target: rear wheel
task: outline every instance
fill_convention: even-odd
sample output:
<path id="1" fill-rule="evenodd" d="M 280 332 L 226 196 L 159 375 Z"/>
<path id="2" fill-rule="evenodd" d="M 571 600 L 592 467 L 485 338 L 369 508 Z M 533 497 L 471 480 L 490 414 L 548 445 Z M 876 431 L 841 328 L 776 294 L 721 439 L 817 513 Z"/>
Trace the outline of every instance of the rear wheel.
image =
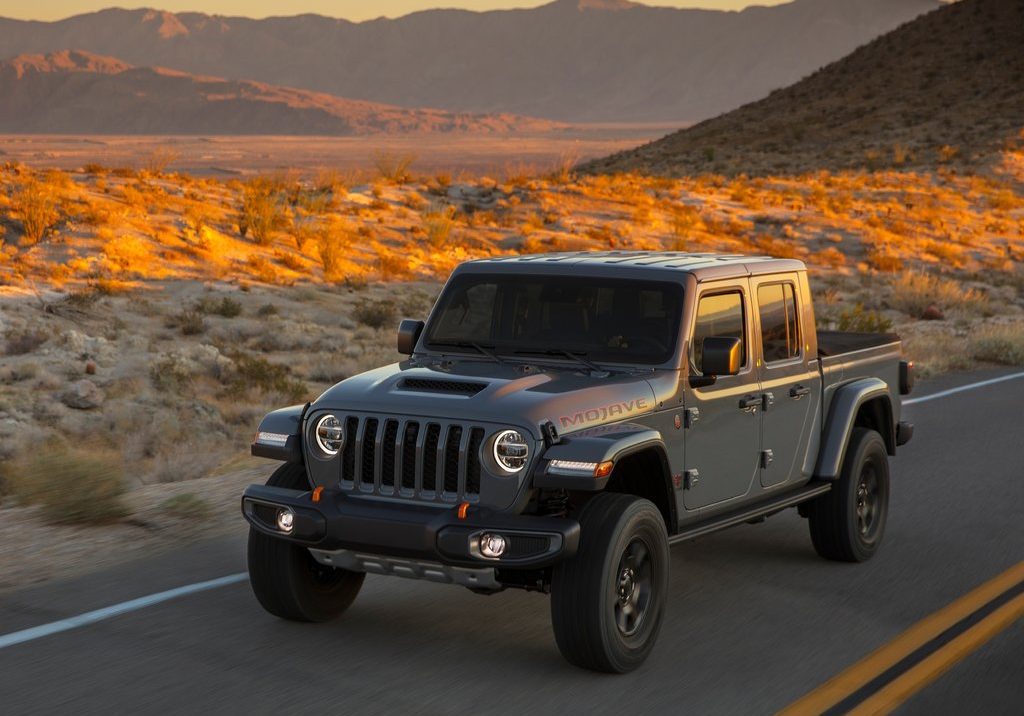
<path id="1" fill-rule="evenodd" d="M 887 518 L 889 499 L 889 467 L 885 444 L 880 434 L 873 430 L 857 427 L 852 433 L 839 479 L 835 482 L 831 491 L 808 503 L 809 526 L 813 544 L 819 555 L 830 560 L 852 562 L 865 561 L 874 555 L 881 543 Z"/>
<path id="2" fill-rule="evenodd" d="M 250 527 L 248 546 L 248 571 L 253 592 L 264 609 L 275 616 L 293 621 L 314 622 L 326 621 L 340 614 L 349 607 L 359 592 L 365 577 L 365 573 L 328 567 L 317 562 L 305 547 L 270 536 Z M 303 465 L 288 463 L 277 469 L 268 481 L 267 485 L 292 489 L 309 489 Z"/>
<path id="3" fill-rule="evenodd" d="M 556 642 L 565 659 L 578 666 L 604 672 L 628 672 L 641 665 L 654 647 L 664 612 L 668 579 L 669 552 L 664 521 L 658 508 L 648 500 L 624 494 L 602 493 L 590 499 L 580 512 L 581 538 L 579 550 L 573 558 L 556 566 L 552 576 L 551 613 Z"/>

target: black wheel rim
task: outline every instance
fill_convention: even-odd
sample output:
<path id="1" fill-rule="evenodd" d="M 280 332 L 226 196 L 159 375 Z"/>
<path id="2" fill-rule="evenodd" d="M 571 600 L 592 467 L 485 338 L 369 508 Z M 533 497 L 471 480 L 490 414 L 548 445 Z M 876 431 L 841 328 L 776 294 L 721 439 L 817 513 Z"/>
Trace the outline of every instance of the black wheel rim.
<path id="1" fill-rule="evenodd" d="M 308 550 L 300 548 L 305 554 L 304 562 L 310 576 L 313 588 L 318 591 L 328 592 L 333 590 L 341 582 L 344 575 L 343 571 L 320 563 L 310 554 Z"/>
<path id="2" fill-rule="evenodd" d="M 855 499 L 857 524 L 859 536 L 864 542 L 869 543 L 875 539 L 881 521 L 883 505 L 883 496 L 881 492 L 881 485 L 874 465 L 870 463 L 864 465 L 857 485 Z"/>
<path id="3" fill-rule="evenodd" d="M 652 603 L 653 585 L 653 566 L 650 547 L 643 539 L 636 537 L 628 543 L 620 558 L 613 586 L 613 594 L 615 601 L 615 620 L 620 633 L 626 636 L 632 636 L 640 629 Z"/>

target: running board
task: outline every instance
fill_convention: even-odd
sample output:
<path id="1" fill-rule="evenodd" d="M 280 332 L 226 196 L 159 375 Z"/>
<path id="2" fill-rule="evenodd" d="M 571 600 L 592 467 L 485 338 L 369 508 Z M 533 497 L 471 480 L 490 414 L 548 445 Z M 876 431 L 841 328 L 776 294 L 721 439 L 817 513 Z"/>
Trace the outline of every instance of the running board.
<path id="1" fill-rule="evenodd" d="M 716 531 L 750 521 L 796 505 L 828 492 L 833 487 L 831 482 L 813 481 L 798 489 L 780 494 L 767 501 L 715 516 L 686 527 L 676 534 L 670 536 L 668 541 L 670 545 L 696 538 Z"/>

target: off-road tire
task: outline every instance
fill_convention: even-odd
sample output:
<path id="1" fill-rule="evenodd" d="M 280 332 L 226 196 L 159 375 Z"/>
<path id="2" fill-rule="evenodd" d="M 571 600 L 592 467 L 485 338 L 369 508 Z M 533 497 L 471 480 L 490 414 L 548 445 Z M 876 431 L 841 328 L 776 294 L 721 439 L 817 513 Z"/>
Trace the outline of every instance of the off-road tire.
<path id="1" fill-rule="evenodd" d="M 832 490 L 808 503 L 809 528 L 814 548 L 820 556 L 831 560 L 849 562 L 861 562 L 871 558 L 880 547 L 887 518 L 890 490 L 888 457 L 884 440 L 877 431 L 861 427 L 855 427 L 850 438 L 839 479 L 834 484 Z"/>
<path id="2" fill-rule="evenodd" d="M 559 564 L 553 570 L 551 590 L 551 613 L 555 640 L 563 656 L 574 665 L 602 672 L 625 673 L 641 665 L 653 649 L 664 613 L 668 587 L 669 553 L 665 523 L 659 510 L 648 500 L 625 494 L 601 493 L 588 500 L 578 515 L 581 531 L 579 550 L 574 557 Z M 640 565 L 638 544 L 646 551 L 647 572 Z M 631 586 L 630 599 L 637 597 L 636 604 L 624 603 L 621 594 Z M 628 573 L 636 576 L 624 582 Z M 634 620 L 630 631 L 630 615 Z"/>
<path id="3" fill-rule="evenodd" d="M 248 545 L 248 569 L 251 587 L 257 599 L 267 612 L 283 619 L 305 622 L 323 622 L 336 617 L 349 607 L 359 592 L 365 577 L 365 573 L 327 567 L 316 562 L 306 548 L 268 535 L 250 526 Z M 266 485 L 293 489 L 309 489 L 304 466 L 293 463 L 287 463 L 276 469 Z"/>

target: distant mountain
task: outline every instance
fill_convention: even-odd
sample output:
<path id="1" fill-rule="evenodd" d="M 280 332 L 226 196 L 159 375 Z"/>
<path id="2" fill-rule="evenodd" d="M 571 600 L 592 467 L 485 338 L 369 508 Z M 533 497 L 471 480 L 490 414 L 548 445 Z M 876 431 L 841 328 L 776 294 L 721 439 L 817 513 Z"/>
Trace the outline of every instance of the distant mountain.
<path id="1" fill-rule="evenodd" d="M 253 80 L 408 107 L 429 106 L 455 111 L 506 112 L 571 121 L 696 121 L 736 107 L 797 80 L 860 45 L 938 5 L 940 0 L 796 0 L 787 4 L 729 12 L 651 7 L 623 0 L 557 0 L 539 8 L 483 12 L 433 10 L 358 23 L 312 15 L 257 20 L 190 13 L 111 9 L 48 23 L 0 19 L 0 58 L 78 48 L 142 66 L 163 66 L 190 73 Z"/>
<path id="2" fill-rule="evenodd" d="M 754 173 L 809 171 L 820 168 L 866 167 L 930 167 L 941 163 L 979 165 L 991 161 L 1002 147 L 1024 145 L 1024 0 L 962 0 L 932 12 L 889 33 L 800 82 L 726 114 L 682 130 L 644 146 L 589 163 L 584 169 L 597 172 L 637 171 L 672 175 L 697 172 Z"/>
<path id="3" fill-rule="evenodd" d="M 431 109 L 408 109 L 255 82 L 190 75 L 176 70 L 133 66 L 121 60 L 80 51 L 66 50 L 45 55 L 23 55 L 0 64 L 0 132 L 18 133 L 131 134 L 239 134 L 356 135 L 382 133 L 453 132 L 494 133 L 546 131 L 557 128 L 556 122 L 514 116 L 458 113 Z"/>

